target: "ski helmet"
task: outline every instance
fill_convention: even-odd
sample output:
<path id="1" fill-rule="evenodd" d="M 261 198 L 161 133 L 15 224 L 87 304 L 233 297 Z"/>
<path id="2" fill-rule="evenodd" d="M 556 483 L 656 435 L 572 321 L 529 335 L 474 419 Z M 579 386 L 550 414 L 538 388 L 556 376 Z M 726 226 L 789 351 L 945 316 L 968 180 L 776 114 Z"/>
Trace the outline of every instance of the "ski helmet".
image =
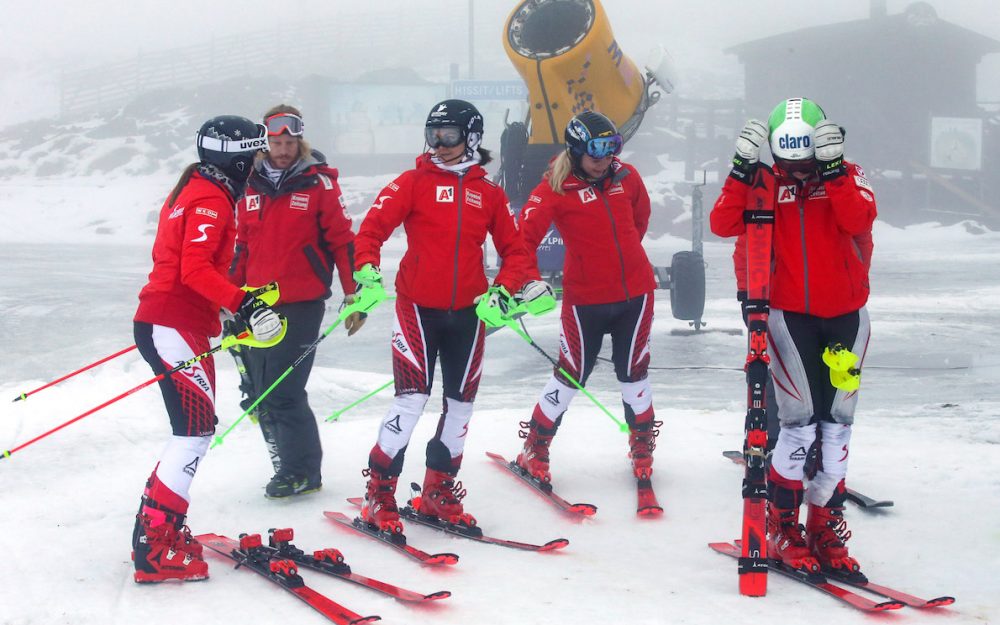
<path id="1" fill-rule="evenodd" d="M 824 110 L 812 101 L 804 98 L 791 98 L 779 103 L 770 114 L 768 121 L 770 149 L 773 157 L 779 161 L 806 161 L 814 158 L 815 151 L 813 134 L 816 125 L 825 118 Z"/>
<path id="2" fill-rule="evenodd" d="M 613 122 L 603 114 L 587 110 L 573 117 L 569 122 L 564 133 L 566 148 L 570 155 L 574 165 L 578 166 L 581 158 L 585 154 L 597 159 L 620 154 L 624 141 Z"/>
<path id="3" fill-rule="evenodd" d="M 425 125 L 425 137 L 427 144 L 433 148 L 438 146 L 451 147 L 464 143 L 466 147 L 466 152 L 471 155 L 481 144 L 484 128 L 484 119 L 476 107 L 467 101 L 453 99 L 449 99 L 436 104 L 429 113 Z"/>
<path id="4" fill-rule="evenodd" d="M 222 115 L 210 119 L 204 123 L 197 133 L 197 151 L 201 163 L 214 165 L 235 181 L 245 182 L 251 173 L 254 157 L 260 150 L 267 150 L 267 127 L 240 116 Z"/>

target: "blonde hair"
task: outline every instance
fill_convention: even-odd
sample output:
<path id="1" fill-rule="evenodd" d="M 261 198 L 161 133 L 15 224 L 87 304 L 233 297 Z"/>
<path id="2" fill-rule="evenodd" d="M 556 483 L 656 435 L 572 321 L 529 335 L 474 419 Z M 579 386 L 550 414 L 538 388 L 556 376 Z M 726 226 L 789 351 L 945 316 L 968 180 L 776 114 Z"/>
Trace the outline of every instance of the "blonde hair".
<path id="1" fill-rule="evenodd" d="M 272 107 L 263 114 L 262 118 L 265 122 L 271 116 L 279 114 L 291 114 L 302 118 L 302 114 L 296 107 L 285 104 L 279 104 Z M 312 150 L 310 145 L 303 135 L 298 137 L 299 147 L 298 157 L 300 160 L 311 156 Z M 266 157 L 266 152 L 259 152 L 254 159 L 257 164 Z"/>
<path id="2" fill-rule="evenodd" d="M 572 161 L 567 150 L 563 150 L 551 163 L 542 178 L 547 180 L 550 187 L 556 194 L 565 195 L 562 186 L 572 169 Z"/>

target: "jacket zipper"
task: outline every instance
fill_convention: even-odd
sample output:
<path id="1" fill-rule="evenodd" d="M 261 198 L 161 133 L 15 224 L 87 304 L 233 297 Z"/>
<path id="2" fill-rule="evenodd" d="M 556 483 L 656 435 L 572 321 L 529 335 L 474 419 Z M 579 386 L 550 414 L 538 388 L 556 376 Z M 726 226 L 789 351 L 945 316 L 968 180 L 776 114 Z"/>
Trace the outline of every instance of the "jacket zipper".
<path id="1" fill-rule="evenodd" d="M 809 285 L 808 262 L 805 225 L 804 221 L 805 215 L 804 204 L 805 204 L 806 184 L 800 183 L 796 194 L 800 220 L 800 234 L 802 251 L 803 271 L 804 297 L 804 313 L 809 315 Z"/>
<path id="2" fill-rule="evenodd" d="M 457 298 L 459 259 L 461 235 L 463 197 L 463 185 L 464 177 L 459 175 L 458 180 L 457 191 L 455 200 L 457 209 L 457 229 L 454 259 L 453 288 L 451 303 L 449 310 L 454 311 Z"/>
<path id="3" fill-rule="evenodd" d="M 617 230 L 615 221 L 609 204 L 605 195 L 595 186 L 592 187 L 599 196 L 600 196 L 609 216 L 612 227 L 612 233 L 619 259 L 622 277 L 622 283 L 626 298 L 626 302 L 630 300 L 630 295 L 627 286 L 627 279 L 625 271 L 623 253 L 617 235 Z"/>

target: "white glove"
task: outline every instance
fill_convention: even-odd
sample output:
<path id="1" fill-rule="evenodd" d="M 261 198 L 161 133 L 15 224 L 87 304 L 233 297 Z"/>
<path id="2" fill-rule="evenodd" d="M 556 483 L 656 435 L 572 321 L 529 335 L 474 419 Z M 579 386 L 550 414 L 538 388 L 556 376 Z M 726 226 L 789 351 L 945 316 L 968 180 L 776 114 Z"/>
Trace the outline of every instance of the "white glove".
<path id="1" fill-rule="evenodd" d="M 280 317 L 275 311 L 262 300 L 247 293 L 239 309 L 239 314 L 249 328 L 255 339 L 262 342 L 266 342 L 278 336 L 282 329 Z"/>
<path id="2" fill-rule="evenodd" d="M 748 120 L 739 134 L 736 141 L 736 153 L 751 165 L 759 161 L 760 150 L 762 145 L 766 143 L 768 133 L 767 126 L 761 121 L 754 119 Z"/>
<path id="3" fill-rule="evenodd" d="M 843 129 L 835 123 L 828 120 L 822 120 L 816 127 L 814 131 L 814 138 L 815 154 L 818 161 L 831 162 L 842 159 L 844 152 L 844 138 Z"/>
<path id="4" fill-rule="evenodd" d="M 541 297 L 547 296 L 554 297 L 554 292 L 552 288 L 547 282 L 539 280 L 528 280 L 522 287 L 517 297 L 524 302 L 531 302 Z"/>

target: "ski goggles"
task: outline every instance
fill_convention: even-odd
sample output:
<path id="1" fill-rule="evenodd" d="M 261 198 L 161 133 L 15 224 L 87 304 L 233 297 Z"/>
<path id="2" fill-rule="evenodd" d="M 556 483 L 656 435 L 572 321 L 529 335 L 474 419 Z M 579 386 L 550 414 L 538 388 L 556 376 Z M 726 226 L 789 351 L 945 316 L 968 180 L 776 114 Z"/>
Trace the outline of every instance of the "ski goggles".
<path id="1" fill-rule="evenodd" d="M 454 147 L 460 145 L 464 142 L 464 138 L 461 128 L 454 126 L 438 126 L 434 127 L 425 127 L 425 139 L 427 143 L 431 148 L 444 147 Z"/>
<path id="2" fill-rule="evenodd" d="M 227 153 L 240 153 L 260 150 L 267 151 L 269 147 L 267 138 L 268 134 L 265 125 L 257 123 L 258 137 L 248 137 L 241 139 L 221 139 L 214 137 L 205 136 L 200 134 L 197 135 L 197 147 L 213 151 Z"/>
<path id="3" fill-rule="evenodd" d="M 288 113 L 279 113 L 266 118 L 264 122 L 269 136 L 277 136 L 286 133 L 292 136 L 297 137 L 302 136 L 304 131 L 304 123 L 301 117 Z"/>
<path id="4" fill-rule="evenodd" d="M 811 174 L 817 172 L 817 163 L 815 159 L 811 158 L 800 160 L 789 160 L 778 157 L 775 157 L 775 162 L 785 173 L 790 174 L 800 173 L 804 174 L 806 173 Z"/>
<path id="5" fill-rule="evenodd" d="M 615 134 L 610 136 L 604 137 L 593 138 L 587 141 L 586 146 L 586 154 L 595 159 L 601 159 L 620 154 L 623 146 L 623 137 L 619 134 Z"/>

